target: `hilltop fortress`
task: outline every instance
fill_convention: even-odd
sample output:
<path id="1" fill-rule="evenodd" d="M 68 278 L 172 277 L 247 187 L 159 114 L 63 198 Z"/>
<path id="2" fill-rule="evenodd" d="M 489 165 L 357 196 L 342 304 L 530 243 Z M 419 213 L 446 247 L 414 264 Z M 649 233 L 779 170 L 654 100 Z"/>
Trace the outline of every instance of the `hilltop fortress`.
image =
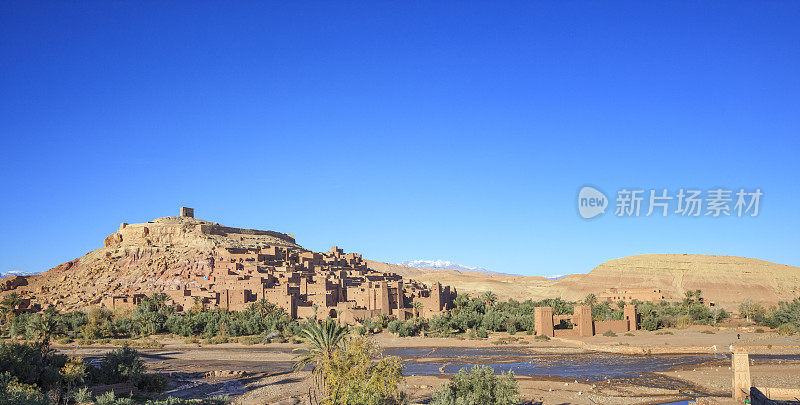
<path id="1" fill-rule="evenodd" d="M 105 238 L 104 247 L 38 275 L 15 279 L 0 286 L 0 296 L 16 290 L 25 300 L 24 306 L 32 309 L 52 305 L 64 309 L 75 309 L 88 305 L 100 305 L 111 309 L 135 306 L 144 296 L 159 292 L 166 293 L 172 303 L 182 310 L 194 308 L 240 310 L 263 298 L 282 308 L 295 319 L 313 316 L 338 318 L 350 322 L 383 314 L 405 319 L 418 315 L 429 317 L 451 308 L 456 290 L 436 282 L 429 287 L 413 280 L 404 280 L 400 275 L 371 270 L 359 254 L 347 253 L 335 246 L 327 253 L 312 252 L 297 245 L 293 235 L 270 231 L 226 227 L 219 224 L 194 218 L 194 209 L 182 207 L 179 216 L 159 218 L 146 223 L 134 224 L 122 223 L 117 232 Z"/>

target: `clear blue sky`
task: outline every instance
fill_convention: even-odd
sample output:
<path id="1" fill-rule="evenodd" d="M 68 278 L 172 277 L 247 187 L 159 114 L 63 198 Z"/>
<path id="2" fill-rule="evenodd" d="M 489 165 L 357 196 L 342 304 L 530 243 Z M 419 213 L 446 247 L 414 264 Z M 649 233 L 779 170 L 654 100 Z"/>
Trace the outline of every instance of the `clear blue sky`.
<path id="1" fill-rule="evenodd" d="M 746 256 L 800 266 L 800 162 L 800 3 L 794 1 L 754 2 L 350 2 L 6 2 L 0 5 L 0 113 L 2 183 L 0 270 L 41 271 L 94 250 L 122 221 L 133 223 L 176 214 L 180 205 L 194 206 L 198 217 L 232 226 L 272 229 L 295 234 L 302 246 L 325 251 L 333 244 L 377 260 L 442 259 L 503 272 L 538 275 L 584 272 L 609 259 L 640 253 L 696 253 Z M 606 215 L 587 222 L 576 214 L 576 191 L 589 183 L 611 194 L 622 188 L 761 188 L 765 194 L 757 218 L 618 218 Z"/>

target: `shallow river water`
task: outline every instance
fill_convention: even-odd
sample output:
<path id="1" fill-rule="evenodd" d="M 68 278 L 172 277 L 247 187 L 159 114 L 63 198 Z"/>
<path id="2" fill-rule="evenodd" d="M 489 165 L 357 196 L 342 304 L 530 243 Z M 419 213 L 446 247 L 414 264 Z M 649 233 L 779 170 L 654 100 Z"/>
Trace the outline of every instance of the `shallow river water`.
<path id="1" fill-rule="evenodd" d="M 531 353 L 523 349 L 503 348 L 499 349 L 437 348 L 402 348 L 385 350 L 385 354 L 401 356 L 405 363 L 404 374 L 413 375 L 455 374 L 462 368 L 479 364 L 492 366 L 496 373 L 512 371 L 517 375 L 546 376 L 577 378 L 588 381 L 596 381 L 608 379 L 633 376 L 645 373 L 668 370 L 677 366 L 694 365 L 717 359 L 724 359 L 725 355 L 627 355 L 604 353 L 551 354 Z"/>

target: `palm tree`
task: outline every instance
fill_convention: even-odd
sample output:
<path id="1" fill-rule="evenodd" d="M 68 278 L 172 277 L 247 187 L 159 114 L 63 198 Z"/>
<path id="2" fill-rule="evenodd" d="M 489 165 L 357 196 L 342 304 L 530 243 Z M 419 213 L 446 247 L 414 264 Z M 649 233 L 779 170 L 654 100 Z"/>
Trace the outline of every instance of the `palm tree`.
<path id="1" fill-rule="evenodd" d="M 590 293 L 585 297 L 584 302 L 585 305 L 592 306 L 596 305 L 598 301 L 596 295 L 592 293 Z"/>
<path id="2" fill-rule="evenodd" d="M 3 298 L 0 302 L 0 312 L 2 312 L 2 320 L 4 321 L 8 320 L 9 322 L 13 320 L 15 316 L 15 312 L 16 307 L 22 303 L 22 300 L 17 292 L 13 292 Z"/>
<path id="3" fill-rule="evenodd" d="M 192 312 L 197 313 L 205 311 L 205 304 L 204 299 L 198 296 L 194 296 L 196 297 L 193 297 L 193 307 L 191 310 Z"/>
<path id="4" fill-rule="evenodd" d="M 695 300 L 696 293 L 699 298 L 700 290 L 695 290 L 697 291 L 686 291 L 685 294 L 685 298 L 683 299 L 683 303 L 686 307 L 686 313 L 688 314 L 691 306 L 692 304 Z"/>
<path id="5" fill-rule="evenodd" d="M 300 334 L 301 339 L 311 347 L 296 356 L 297 360 L 294 366 L 295 371 L 298 371 L 310 364 L 312 365 L 312 372 L 315 378 L 316 385 L 321 386 L 322 378 L 320 372 L 323 364 L 331 358 L 333 353 L 343 345 L 344 339 L 349 332 L 347 327 L 342 326 L 332 319 L 329 318 L 324 321 L 318 321 L 314 319 L 309 320 L 304 324 Z M 305 349 L 293 349 L 296 351 Z"/>
<path id="6" fill-rule="evenodd" d="M 16 307 L 22 303 L 22 299 L 17 292 L 13 292 L 3 298 L 0 302 L 0 306 L 6 309 L 13 311 Z"/>
<path id="7" fill-rule="evenodd" d="M 481 299 L 487 307 L 490 307 L 494 305 L 494 304 L 497 300 L 497 296 L 491 291 L 486 291 L 481 297 Z"/>
<path id="8" fill-rule="evenodd" d="M 156 312 L 162 312 L 169 298 L 167 294 L 163 293 L 156 293 L 149 299 L 154 306 Z"/>
<path id="9" fill-rule="evenodd" d="M 269 315 L 274 312 L 276 308 L 275 305 L 269 302 L 265 299 L 261 299 L 250 306 L 250 308 L 253 312 L 258 313 L 261 318 L 265 318 Z"/>
<path id="10" fill-rule="evenodd" d="M 423 309 L 423 305 L 422 303 L 418 301 L 414 301 L 412 304 L 412 305 L 415 310 L 415 317 L 418 318 Z"/>
<path id="11" fill-rule="evenodd" d="M 52 312 L 46 310 L 32 318 L 29 325 L 33 331 L 39 343 L 42 356 L 45 357 L 49 351 L 51 337 L 58 330 L 58 323 L 56 319 L 52 314 Z"/>

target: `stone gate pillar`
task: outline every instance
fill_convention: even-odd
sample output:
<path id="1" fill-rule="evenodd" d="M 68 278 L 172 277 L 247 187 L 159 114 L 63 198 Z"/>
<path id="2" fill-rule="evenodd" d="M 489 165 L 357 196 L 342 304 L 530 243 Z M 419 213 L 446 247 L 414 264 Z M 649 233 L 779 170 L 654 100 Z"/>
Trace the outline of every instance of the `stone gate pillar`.
<path id="1" fill-rule="evenodd" d="M 577 330 L 577 336 L 589 337 L 594 336 L 594 326 L 591 311 L 591 307 L 587 305 L 577 305 L 574 310 L 573 323 L 573 328 Z"/>
<path id="2" fill-rule="evenodd" d="M 628 323 L 628 330 L 633 331 L 638 329 L 637 315 L 636 310 L 636 306 L 631 304 L 626 304 L 624 307 L 624 318 Z"/>
<path id="3" fill-rule="evenodd" d="M 745 397 L 749 394 L 751 386 L 751 381 L 749 367 L 749 355 L 746 353 L 732 353 L 733 385 L 732 384 L 733 394 L 733 399 L 739 401 L 744 401 Z"/>
<path id="4" fill-rule="evenodd" d="M 535 328 L 537 334 L 552 337 L 554 336 L 553 309 L 550 307 L 535 307 Z"/>

